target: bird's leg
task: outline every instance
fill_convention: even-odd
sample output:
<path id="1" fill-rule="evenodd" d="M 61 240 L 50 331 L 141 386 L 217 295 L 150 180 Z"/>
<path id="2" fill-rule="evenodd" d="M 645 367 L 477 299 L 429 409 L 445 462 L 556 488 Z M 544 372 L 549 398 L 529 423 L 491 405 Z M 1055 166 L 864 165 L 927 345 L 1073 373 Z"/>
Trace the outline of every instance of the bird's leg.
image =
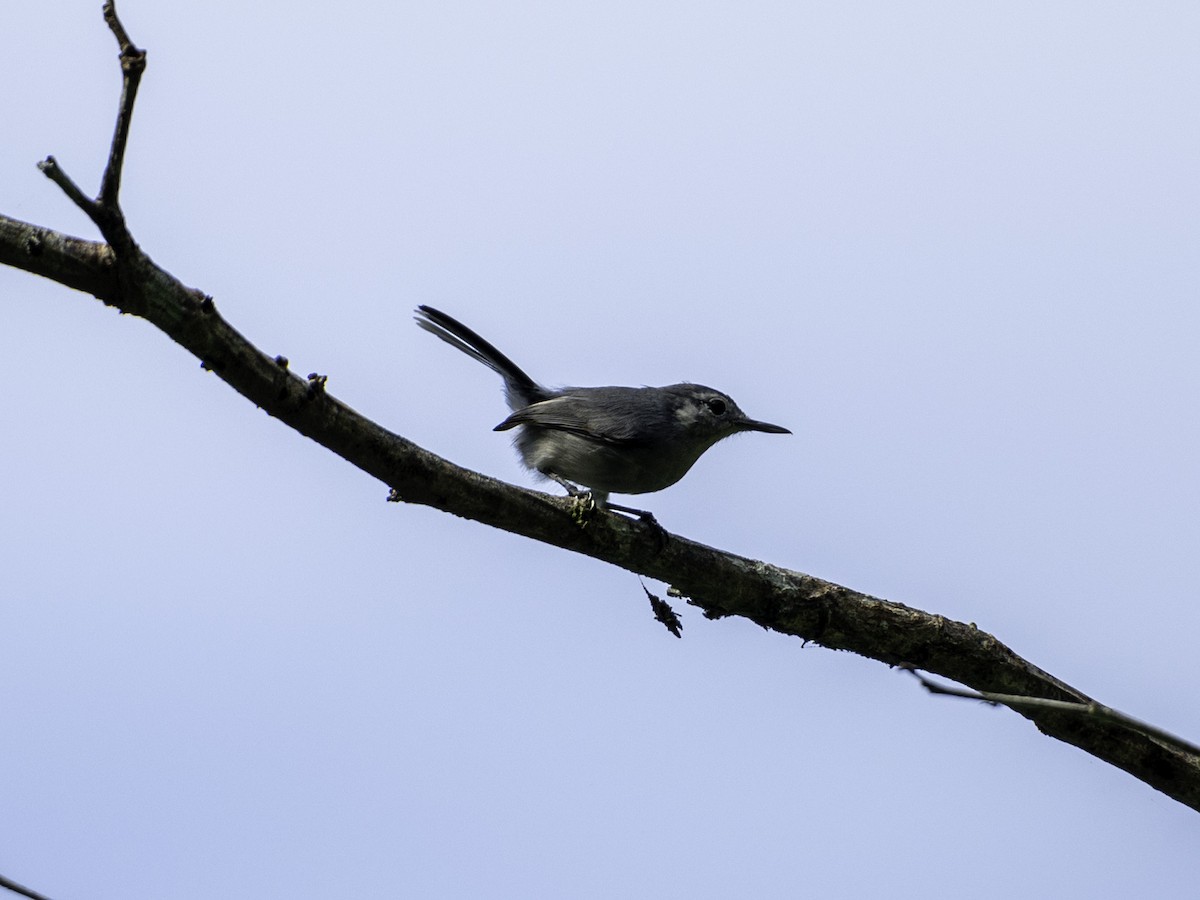
<path id="1" fill-rule="evenodd" d="M 541 472 L 541 474 L 563 487 L 571 497 L 576 497 L 584 495 L 590 495 L 591 492 L 576 485 L 556 474 L 548 472 Z"/>
<path id="2" fill-rule="evenodd" d="M 630 507 L 609 502 L 608 493 L 580 487 L 553 473 L 543 473 L 549 478 L 562 486 L 576 502 L 572 515 L 580 525 L 585 527 L 592 514 L 598 509 L 622 513 L 633 516 L 652 529 L 660 544 L 665 545 L 668 534 L 650 511 Z"/>

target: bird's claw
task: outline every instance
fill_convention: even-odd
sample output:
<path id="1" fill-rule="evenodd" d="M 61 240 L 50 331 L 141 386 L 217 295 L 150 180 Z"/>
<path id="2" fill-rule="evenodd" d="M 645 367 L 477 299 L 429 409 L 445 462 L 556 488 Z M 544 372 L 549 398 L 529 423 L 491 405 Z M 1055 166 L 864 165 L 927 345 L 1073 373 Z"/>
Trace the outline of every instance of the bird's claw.
<path id="1" fill-rule="evenodd" d="M 586 528 L 595 515 L 598 507 L 590 492 L 577 490 L 570 493 L 571 500 L 570 513 L 573 520 L 580 528 Z"/>

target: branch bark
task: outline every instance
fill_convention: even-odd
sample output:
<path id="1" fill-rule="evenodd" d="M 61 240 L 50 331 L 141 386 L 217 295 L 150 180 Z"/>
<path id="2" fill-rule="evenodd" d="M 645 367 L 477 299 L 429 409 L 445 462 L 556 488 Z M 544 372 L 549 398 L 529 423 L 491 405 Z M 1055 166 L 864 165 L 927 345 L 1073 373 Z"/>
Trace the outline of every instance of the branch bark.
<path id="1" fill-rule="evenodd" d="M 211 297 L 180 282 L 142 252 L 127 227 L 117 198 L 125 143 L 145 53 L 132 45 L 109 1 L 104 16 L 120 43 L 124 82 L 116 131 L 98 199 L 89 200 L 50 157 L 41 169 L 100 227 L 105 243 L 86 241 L 0 215 L 0 261 L 91 295 L 124 312 L 144 318 L 198 358 L 204 366 L 260 408 L 390 487 L 392 500 L 422 504 L 604 561 L 668 584 L 711 619 L 739 615 L 772 630 L 897 666 L 935 673 L 990 696 L 1059 702 L 1009 705 L 1045 733 L 1111 763 L 1191 808 L 1200 810 L 1200 757 L 1186 743 L 1131 725 L 1132 720 L 1089 714 L 1102 707 L 1090 698 L 1023 659 L 991 635 L 966 624 L 875 597 L 808 575 L 714 549 L 612 513 L 598 513 L 582 525 L 573 514 L 572 501 L 513 486 L 454 465 L 367 419 L 325 391 L 323 376 L 297 377 L 282 357 L 273 357 L 252 345 L 219 313 Z"/>

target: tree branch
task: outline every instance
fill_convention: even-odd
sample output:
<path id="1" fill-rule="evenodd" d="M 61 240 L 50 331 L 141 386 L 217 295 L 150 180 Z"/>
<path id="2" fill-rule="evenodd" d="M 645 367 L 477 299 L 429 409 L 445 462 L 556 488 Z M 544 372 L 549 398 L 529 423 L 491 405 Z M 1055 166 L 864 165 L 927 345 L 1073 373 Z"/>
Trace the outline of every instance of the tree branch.
<path id="1" fill-rule="evenodd" d="M 108 244 L 93 244 L 0 216 L 0 261 L 89 293 L 118 309 L 147 319 L 254 404 L 390 487 L 393 500 L 425 505 L 598 559 L 672 585 L 672 594 L 686 597 L 713 619 L 736 614 L 775 631 L 884 662 L 932 672 L 982 692 L 1063 702 L 1073 707 L 1009 704 L 1046 734 L 1076 746 L 1124 770 L 1193 809 L 1200 809 L 1200 758 L 1190 749 L 1114 720 L 1078 714 L 1073 708 L 1095 701 L 1024 660 L 991 635 L 966 624 L 873 597 L 827 581 L 711 548 L 612 513 L 598 513 L 582 526 L 572 515 L 572 501 L 516 487 L 459 467 L 368 420 L 325 391 L 323 377 L 300 378 L 288 371 L 286 360 L 260 351 L 219 314 L 210 296 L 186 286 L 155 264 L 132 239 L 116 202 L 132 100 L 146 57 L 130 43 L 109 2 L 105 16 L 121 44 L 125 81 L 117 128 L 99 200 L 89 201 L 49 159 L 43 169 L 100 227 Z"/>
<path id="2" fill-rule="evenodd" d="M 123 80 L 121 96 L 108 160 L 103 177 L 98 201 L 103 207 L 117 208 L 125 154 L 137 92 L 146 63 L 146 52 L 136 47 L 130 39 L 117 15 L 114 0 L 107 0 L 103 7 L 104 18 L 118 42 Z"/>
<path id="3" fill-rule="evenodd" d="M 0 264 L 24 270 L 91 295 L 111 305 L 117 300 L 118 292 L 114 255 L 109 244 L 69 236 L 0 214 Z"/>
<path id="4" fill-rule="evenodd" d="M 95 200 L 89 199 L 51 155 L 39 164 L 39 169 L 60 187 L 64 192 L 97 226 L 110 245 L 131 253 L 135 248 L 119 204 L 119 190 L 135 100 L 146 63 L 146 53 L 132 43 L 116 12 L 115 0 L 106 0 L 103 7 L 103 16 L 119 45 L 122 74 L 122 91 L 108 160 L 102 177 L 100 193 Z"/>
<path id="5" fill-rule="evenodd" d="M 1002 705 L 1017 710 L 1053 710 L 1115 723 L 1200 758 L 1200 747 L 1164 730 L 1094 701 L 1083 703 L 987 692 L 976 692 L 940 685 L 909 667 L 901 667 L 913 675 L 932 694 L 977 700 L 992 705 Z"/>
<path id="6" fill-rule="evenodd" d="M 12 892 L 31 899 L 32 900 L 51 900 L 44 895 L 22 885 L 3 876 L 0 876 L 0 886 Z"/>

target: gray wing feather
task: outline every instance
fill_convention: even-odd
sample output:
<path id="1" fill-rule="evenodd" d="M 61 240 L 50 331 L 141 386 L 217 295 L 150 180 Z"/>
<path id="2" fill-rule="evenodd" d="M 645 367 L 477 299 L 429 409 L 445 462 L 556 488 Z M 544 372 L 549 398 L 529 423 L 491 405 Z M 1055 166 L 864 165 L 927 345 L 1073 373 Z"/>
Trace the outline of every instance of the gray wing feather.
<path id="1" fill-rule="evenodd" d="M 507 430 L 520 425 L 570 432 L 602 443 L 624 445 L 645 443 L 647 436 L 643 426 L 646 421 L 645 396 L 637 389 L 609 389 L 619 396 L 604 396 L 603 401 L 592 395 L 592 390 L 578 388 L 573 392 L 534 403 L 516 411 L 496 427 L 497 431 Z"/>

